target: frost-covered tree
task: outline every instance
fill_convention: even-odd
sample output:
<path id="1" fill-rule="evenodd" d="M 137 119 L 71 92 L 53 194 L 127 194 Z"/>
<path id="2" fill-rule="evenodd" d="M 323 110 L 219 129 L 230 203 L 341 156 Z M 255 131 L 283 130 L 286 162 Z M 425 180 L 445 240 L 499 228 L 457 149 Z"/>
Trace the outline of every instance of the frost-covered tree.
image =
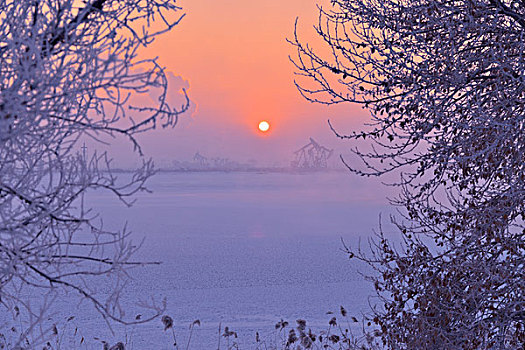
<path id="1" fill-rule="evenodd" d="M 131 195 L 144 189 L 144 183 L 153 173 L 151 161 L 145 161 L 127 183 L 117 182 L 106 154 L 88 156 L 79 150 L 79 141 L 89 139 L 100 140 L 120 136 L 128 139 L 139 154 L 141 149 L 134 136 L 159 124 L 164 127 L 174 125 L 178 115 L 186 109 L 188 103 L 175 109 L 166 102 L 168 84 L 163 69 L 155 59 L 146 58 L 140 49 L 147 46 L 160 34 L 173 28 L 181 18 L 174 0 L 9 0 L 0 2 L 0 300 L 10 311 L 18 313 L 26 304 L 28 317 L 36 324 L 41 316 L 40 309 L 30 305 L 23 295 L 52 293 L 65 289 L 89 300 L 106 319 L 126 323 L 139 321 L 123 319 L 118 302 L 127 268 L 133 263 L 130 259 L 136 248 L 130 241 L 126 230 L 112 232 L 104 230 L 94 214 L 84 205 L 83 196 L 87 191 L 97 189 L 109 191 L 126 203 Z M 113 284 L 107 300 L 99 300 L 93 287 L 102 284 Z M 140 95 L 149 93 L 157 97 L 150 105 L 133 105 Z M 153 309 L 152 318 L 162 311 L 161 306 Z M 139 322 L 149 320 L 145 316 Z"/>
<path id="2" fill-rule="evenodd" d="M 336 132 L 339 137 L 353 141 L 355 158 L 345 161 L 350 170 L 362 176 L 379 176 L 394 172 L 399 174 L 400 195 L 392 201 L 403 209 L 403 218 L 396 221 L 404 240 L 404 246 L 395 248 L 381 233 L 373 245 L 373 255 L 352 252 L 373 266 L 378 273 L 373 280 L 382 305 L 374 311 L 375 339 L 393 349 L 439 348 L 444 349 L 521 349 L 525 343 L 525 58 L 525 2 L 510 0 L 333 0 L 330 9 L 320 7 L 319 22 L 316 29 L 325 47 L 306 45 L 297 34 L 293 42 L 298 54 L 293 60 L 301 77 L 297 82 L 298 90 L 309 100 L 329 104 L 350 102 L 360 104 L 371 113 L 372 121 L 365 130 L 345 135 Z"/>

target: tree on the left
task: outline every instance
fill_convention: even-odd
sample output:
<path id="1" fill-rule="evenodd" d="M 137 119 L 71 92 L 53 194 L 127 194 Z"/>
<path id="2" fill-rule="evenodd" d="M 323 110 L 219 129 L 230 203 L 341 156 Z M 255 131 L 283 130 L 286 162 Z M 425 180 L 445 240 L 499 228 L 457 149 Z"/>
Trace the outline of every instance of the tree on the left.
<path id="1" fill-rule="evenodd" d="M 150 317 L 127 320 L 119 310 L 119 296 L 127 268 L 135 263 L 130 259 L 137 248 L 130 242 L 128 230 L 109 231 L 104 229 L 95 215 L 84 202 L 84 194 L 91 190 L 107 190 L 129 205 L 130 196 L 144 189 L 145 182 L 153 173 L 152 163 L 146 159 L 126 183 L 118 182 L 112 172 L 109 159 L 105 154 L 87 154 L 80 150 L 80 143 L 87 139 L 98 141 L 113 137 L 125 137 L 137 152 L 142 154 L 135 135 L 157 126 L 166 127 L 176 125 L 178 116 L 188 108 L 188 98 L 179 106 L 169 106 L 167 99 L 168 79 L 156 59 L 145 58 L 142 48 L 148 46 L 156 37 L 177 25 L 182 17 L 174 0 L 9 0 L 0 2 L 0 300 L 3 306 L 15 313 L 25 306 L 34 327 L 42 316 L 23 295 L 57 293 L 67 290 L 87 299 L 106 319 L 124 323 L 147 321 Z M 92 288 L 100 280 L 113 285 L 110 297 L 101 300 Z M 161 306 L 153 309 L 152 318 L 163 311 Z M 151 98 L 139 98 L 145 94 Z"/>

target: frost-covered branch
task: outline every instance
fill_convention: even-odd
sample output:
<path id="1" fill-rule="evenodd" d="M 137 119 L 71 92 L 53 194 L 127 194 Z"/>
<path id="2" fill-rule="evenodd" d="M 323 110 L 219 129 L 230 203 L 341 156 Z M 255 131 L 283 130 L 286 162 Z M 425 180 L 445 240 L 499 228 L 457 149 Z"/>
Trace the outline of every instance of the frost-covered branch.
<path id="1" fill-rule="evenodd" d="M 370 111 L 372 120 L 365 130 L 344 134 L 334 129 L 337 136 L 361 146 L 351 149 L 356 158 L 344 159 L 351 172 L 364 176 L 379 176 L 394 172 L 399 175 L 400 195 L 391 202 L 401 207 L 404 220 L 396 222 L 404 239 L 404 251 L 396 251 L 382 235 L 372 248 L 376 256 L 353 253 L 377 268 L 376 287 L 384 308 L 376 310 L 375 323 L 381 329 L 375 333 L 390 348 L 421 348 L 516 349 L 525 343 L 525 321 L 522 316 L 525 303 L 523 272 L 525 256 L 525 44 L 525 6 L 523 1 L 503 0 L 474 0 L 454 1 L 334 0 L 329 8 L 319 7 L 319 21 L 315 28 L 325 47 L 314 47 L 301 40 L 297 25 L 294 39 L 290 41 L 298 51 L 292 60 L 297 70 L 296 84 L 301 94 L 311 101 L 323 103 L 359 103 Z M 360 139 L 369 141 L 365 147 Z"/>
<path id="2" fill-rule="evenodd" d="M 180 9 L 173 0 L 91 0 L 87 1 L 65 0 L 3 1 L 0 9 L 0 298 L 4 306 L 14 311 L 15 305 L 30 305 L 21 302 L 20 288 L 36 288 L 49 293 L 70 290 L 91 301 L 105 318 L 127 324 L 147 321 L 149 317 L 127 320 L 120 311 L 119 299 L 127 269 L 140 263 L 131 260 L 137 247 L 131 243 L 128 230 L 108 231 L 103 228 L 92 211 L 84 206 L 84 193 L 94 190 L 107 190 L 128 205 L 132 203 L 131 196 L 145 189 L 145 182 L 154 172 L 151 161 L 145 161 L 126 183 L 114 177 L 107 154 L 86 156 L 78 152 L 80 139 L 123 136 L 130 140 L 135 150 L 142 154 L 135 135 L 158 126 L 167 127 L 175 125 L 180 114 L 188 108 L 188 97 L 181 106 L 172 106 L 167 102 L 168 82 L 164 70 L 156 60 L 139 55 L 139 49 L 148 45 L 159 35 L 173 28 L 181 20 Z M 93 288 L 97 279 L 107 281 L 114 283 L 112 295 L 106 300 L 100 300 Z M 148 105 L 139 97 L 144 94 L 159 96 Z M 151 318 L 163 311 L 162 305 L 152 307 Z"/>

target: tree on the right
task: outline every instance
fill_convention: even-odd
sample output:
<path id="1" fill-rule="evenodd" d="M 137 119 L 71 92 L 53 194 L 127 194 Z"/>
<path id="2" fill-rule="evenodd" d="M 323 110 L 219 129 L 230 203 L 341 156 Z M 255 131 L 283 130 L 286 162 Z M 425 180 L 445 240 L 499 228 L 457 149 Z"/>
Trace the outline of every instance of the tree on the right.
<path id="1" fill-rule="evenodd" d="M 400 215 L 394 221 L 402 236 L 402 244 L 394 244 L 380 231 L 369 249 L 348 250 L 350 254 L 370 264 L 377 271 L 371 278 L 380 301 L 369 315 L 371 325 L 364 346 L 375 344 L 393 349 L 524 349 L 525 343 L 525 1 L 511 0 L 333 0 L 328 8 L 319 7 L 319 22 L 315 28 L 324 45 L 318 46 L 304 43 L 297 31 L 292 42 L 298 53 L 292 58 L 299 76 L 295 83 L 306 100 L 328 104 L 357 102 L 370 112 L 372 121 L 361 130 L 344 135 L 334 128 L 336 135 L 354 144 L 352 151 L 356 157 L 344 161 L 351 171 L 362 176 L 380 176 L 390 173 L 398 174 L 399 195 L 391 201 L 400 208 Z"/>

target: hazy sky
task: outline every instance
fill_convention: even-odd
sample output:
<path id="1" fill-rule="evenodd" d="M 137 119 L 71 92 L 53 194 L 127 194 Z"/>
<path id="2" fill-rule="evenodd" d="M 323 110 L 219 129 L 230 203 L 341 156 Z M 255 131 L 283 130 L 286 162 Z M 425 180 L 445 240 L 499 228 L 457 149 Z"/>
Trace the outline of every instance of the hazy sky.
<path id="1" fill-rule="evenodd" d="M 293 83 L 295 69 L 287 56 L 294 55 L 294 49 L 285 39 L 293 37 L 295 17 L 299 17 L 299 27 L 301 35 L 305 40 L 313 40 L 313 26 L 317 19 L 316 0 L 266 0 L 262 1 L 230 0 L 219 1 L 205 0 L 186 0 L 179 3 L 186 14 L 180 25 L 157 40 L 146 52 L 151 56 L 159 56 L 160 63 L 171 73 L 171 84 L 175 95 L 181 86 L 185 86 L 194 105 L 191 112 L 184 115 L 175 129 L 153 131 L 140 137 L 146 154 L 153 156 L 159 164 L 168 163 L 173 159 L 190 159 L 196 151 L 211 157 L 221 156 L 243 161 L 251 159 L 268 164 L 277 161 L 287 165 L 291 159 L 293 151 L 307 143 L 310 135 L 328 147 L 344 150 L 343 146 L 328 129 L 327 118 L 331 119 L 345 131 L 362 123 L 364 114 L 359 107 L 344 105 L 330 107 L 309 103 L 300 96 Z M 257 129 L 257 123 L 262 119 L 270 121 L 272 130 L 264 136 Z"/>

